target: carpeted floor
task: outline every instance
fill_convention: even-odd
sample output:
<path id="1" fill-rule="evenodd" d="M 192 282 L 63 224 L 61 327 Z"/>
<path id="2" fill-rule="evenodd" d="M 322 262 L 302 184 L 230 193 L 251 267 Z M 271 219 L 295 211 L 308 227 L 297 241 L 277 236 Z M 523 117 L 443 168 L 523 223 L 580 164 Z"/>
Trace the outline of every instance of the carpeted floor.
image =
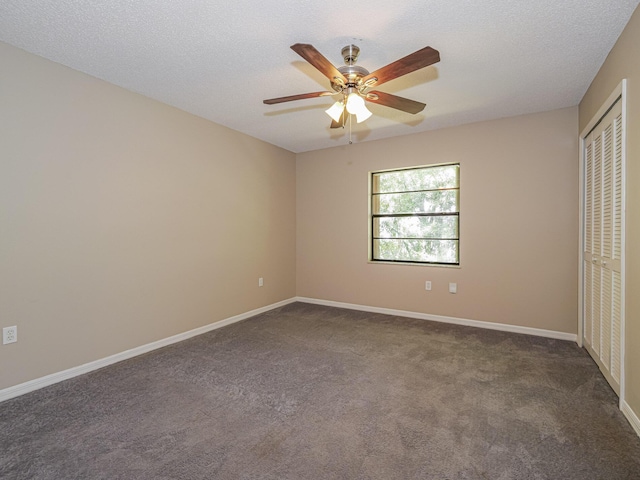
<path id="1" fill-rule="evenodd" d="M 143 356 L 13 399 L 0 404 L 0 477 L 4 479 L 157 479 L 310 479 L 449 479 L 508 480 L 515 479 L 640 479 L 640 441 L 617 407 L 617 399 L 586 352 L 569 342 L 306 304 L 295 303 Z"/>

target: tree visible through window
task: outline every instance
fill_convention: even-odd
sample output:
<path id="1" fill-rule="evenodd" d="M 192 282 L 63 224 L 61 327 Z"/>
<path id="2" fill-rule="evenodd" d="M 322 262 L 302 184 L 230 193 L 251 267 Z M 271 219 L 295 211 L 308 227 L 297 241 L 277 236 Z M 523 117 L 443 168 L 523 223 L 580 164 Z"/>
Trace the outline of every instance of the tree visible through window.
<path id="1" fill-rule="evenodd" d="M 378 261 L 459 265 L 459 164 L 448 164 L 389 171 L 375 172 L 371 173 L 371 260 Z"/>

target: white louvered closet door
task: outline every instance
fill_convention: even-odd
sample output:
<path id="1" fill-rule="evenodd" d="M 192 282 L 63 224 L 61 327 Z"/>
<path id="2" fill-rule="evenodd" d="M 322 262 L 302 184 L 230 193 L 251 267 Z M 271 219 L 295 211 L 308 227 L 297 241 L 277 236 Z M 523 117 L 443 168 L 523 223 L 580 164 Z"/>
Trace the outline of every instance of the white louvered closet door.
<path id="1" fill-rule="evenodd" d="M 623 296 L 622 282 L 623 202 L 623 141 L 622 102 L 620 98 L 584 140 L 584 205 L 583 326 L 584 344 L 617 394 L 620 395 L 621 370 Z"/>

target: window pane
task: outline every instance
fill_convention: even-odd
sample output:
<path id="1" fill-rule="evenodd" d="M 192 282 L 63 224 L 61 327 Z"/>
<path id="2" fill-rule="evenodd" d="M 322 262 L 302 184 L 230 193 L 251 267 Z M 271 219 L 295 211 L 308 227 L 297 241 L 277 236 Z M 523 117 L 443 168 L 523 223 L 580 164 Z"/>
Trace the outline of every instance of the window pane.
<path id="1" fill-rule="evenodd" d="M 409 240 L 387 239 L 381 239 L 379 240 L 374 240 L 374 260 L 389 260 L 415 262 L 426 262 L 458 264 L 458 240 L 431 240 L 415 239 Z"/>
<path id="2" fill-rule="evenodd" d="M 443 190 L 441 191 L 417 192 L 376 195 L 373 199 L 373 214 L 388 214 L 421 213 L 458 212 L 458 190 Z"/>
<path id="3" fill-rule="evenodd" d="M 444 165 L 442 166 L 375 173 L 373 183 L 374 193 L 397 192 L 425 190 L 447 188 L 457 188 L 459 185 L 459 165 Z"/>
<path id="4" fill-rule="evenodd" d="M 390 217 L 374 218 L 374 228 L 373 237 L 394 238 L 458 238 L 458 216 L 436 216 L 434 217 Z"/>
<path id="5" fill-rule="evenodd" d="M 371 241 L 372 260 L 459 265 L 459 207 L 460 197 L 459 164 L 416 167 L 408 169 L 371 173 L 370 201 Z"/>

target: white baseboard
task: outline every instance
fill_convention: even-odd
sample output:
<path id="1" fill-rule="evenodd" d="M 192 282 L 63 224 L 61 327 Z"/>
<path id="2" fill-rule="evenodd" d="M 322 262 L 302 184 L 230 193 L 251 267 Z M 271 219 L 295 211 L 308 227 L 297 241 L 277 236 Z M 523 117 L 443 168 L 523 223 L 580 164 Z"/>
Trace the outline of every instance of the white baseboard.
<path id="1" fill-rule="evenodd" d="M 134 357 L 234 323 L 265 312 L 297 301 L 301 302 L 369 312 L 387 314 L 460 325 L 532 335 L 577 342 L 577 335 L 562 332 L 481 321 L 465 319 L 400 310 L 347 303 L 303 297 L 295 297 L 256 309 L 160 340 L 147 344 L 75 367 L 0 390 L 0 402 L 25 394 L 30 392 Z M 634 420 L 630 420 L 637 432 L 640 423 L 632 410 L 628 408 L 627 418 L 630 414 Z"/>
<path id="2" fill-rule="evenodd" d="M 285 305 L 295 302 L 295 297 L 253 310 L 231 317 L 163 339 L 153 342 L 72 368 L 0 390 L 0 402 L 16 397 L 41 388 L 102 368 L 169 345 L 180 342 L 195 336 L 220 328 Z"/>
<path id="3" fill-rule="evenodd" d="M 436 315 L 400 310 L 339 302 L 305 297 L 295 297 L 295 301 L 362 311 L 392 315 L 459 325 L 524 334 L 550 338 L 577 342 L 577 335 L 563 332 L 504 324 Z"/>
<path id="4" fill-rule="evenodd" d="M 623 400 L 621 403 L 620 408 L 623 413 L 635 431 L 638 436 L 640 436 L 640 419 L 627 403 Z"/>

